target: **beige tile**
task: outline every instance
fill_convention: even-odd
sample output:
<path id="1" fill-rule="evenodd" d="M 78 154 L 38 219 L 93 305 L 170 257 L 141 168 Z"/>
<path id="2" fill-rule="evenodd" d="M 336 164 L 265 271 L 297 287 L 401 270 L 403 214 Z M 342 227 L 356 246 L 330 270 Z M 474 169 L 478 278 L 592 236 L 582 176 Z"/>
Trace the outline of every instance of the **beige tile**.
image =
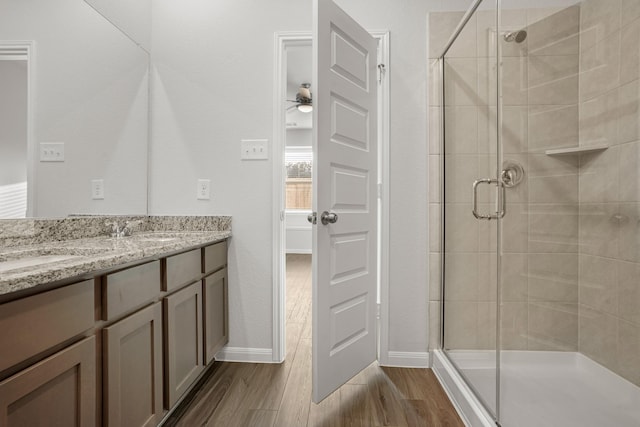
<path id="1" fill-rule="evenodd" d="M 524 203 L 508 203 L 506 207 L 506 213 L 502 220 L 502 233 L 501 235 L 502 249 L 503 253 L 522 253 L 527 251 L 528 241 L 528 205 Z"/>
<path id="2" fill-rule="evenodd" d="M 578 105 L 570 105 L 568 106 L 531 106 L 529 109 L 529 152 L 544 152 L 544 150 L 551 149 L 578 146 Z"/>
<path id="3" fill-rule="evenodd" d="M 497 308 L 495 302 L 479 302 L 478 305 L 477 332 L 478 336 L 477 349 L 484 350 L 495 350 L 497 345 L 496 341 L 497 323 Z"/>
<path id="4" fill-rule="evenodd" d="M 621 13 L 621 25 L 624 26 L 639 18 L 640 18 L 640 3 L 636 0 L 622 0 L 621 7 L 622 8 Z"/>
<path id="5" fill-rule="evenodd" d="M 614 206 L 611 218 L 611 227 L 617 231 L 617 241 L 619 249 L 619 259 L 636 262 L 640 262 L 640 204 L 636 203 L 622 203 Z"/>
<path id="6" fill-rule="evenodd" d="M 579 278 L 580 296 L 580 304 L 585 305 L 591 308 L 614 316 L 618 316 L 618 298 L 617 261 L 613 259 L 580 254 L 580 274 Z"/>
<path id="7" fill-rule="evenodd" d="M 619 98 L 619 92 L 617 88 L 602 95 L 597 96 L 587 101 L 580 104 L 579 139 L 580 146 L 599 145 L 604 145 L 609 146 L 617 144 L 618 140 L 618 128 L 620 119 Z"/>
<path id="8" fill-rule="evenodd" d="M 526 302 L 528 298 L 528 255 L 525 253 L 507 253 L 502 254 L 501 269 L 501 301 L 506 302 Z"/>
<path id="9" fill-rule="evenodd" d="M 441 193 L 441 179 L 440 175 L 441 169 L 440 165 L 441 163 L 441 156 L 437 155 L 429 155 L 429 203 L 439 203 L 441 198 L 440 191 Z"/>
<path id="10" fill-rule="evenodd" d="M 578 313 L 577 304 L 556 303 L 544 302 L 534 302 L 529 304 L 528 319 L 529 336 L 528 348 L 532 350 L 578 351 Z"/>
<path id="11" fill-rule="evenodd" d="M 471 203 L 448 204 L 444 207 L 446 208 L 445 219 L 446 232 L 445 239 L 445 248 L 447 252 L 473 252 L 478 250 L 478 222 L 471 213 L 472 209 Z"/>
<path id="12" fill-rule="evenodd" d="M 552 9 L 537 8 L 528 10 L 528 46 L 530 55 L 551 55 L 574 54 L 578 51 L 579 47 L 580 15 L 580 6 L 572 6 L 567 8 L 561 9 L 556 8 Z"/>
<path id="13" fill-rule="evenodd" d="M 529 276 L 529 286 L 528 293 L 530 301 L 574 303 L 578 302 L 578 254 L 529 254 L 529 262 L 528 266 Z"/>
<path id="14" fill-rule="evenodd" d="M 532 105 L 569 105 L 578 103 L 578 77 L 579 67 L 578 54 L 574 55 L 536 56 L 529 57 L 528 65 L 528 73 L 529 103 Z"/>
<path id="15" fill-rule="evenodd" d="M 534 204 L 530 206 L 529 215 L 529 235 L 528 248 L 530 253 L 555 253 L 559 252 L 570 253 L 578 253 L 578 233 L 579 229 L 578 204 L 574 204 Z"/>
<path id="16" fill-rule="evenodd" d="M 478 252 L 478 273 L 476 281 L 477 283 L 478 301 L 489 302 L 493 302 L 497 301 L 497 277 L 496 273 L 497 259 L 497 253 L 482 252 Z"/>
<path id="17" fill-rule="evenodd" d="M 534 160 L 539 161 L 539 155 L 532 155 L 529 157 L 531 174 L 529 176 L 529 197 L 531 203 L 554 204 L 572 204 L 578 202 L 578 179 L 577 170 L 573 171 L 562 168 L 554 169 L 551 168 L 547 169 L 548 173 L 536 173 L 532 164 Z M 561 165 L 557 160 L 561 158 L 551 158 L 547 155 L 549 166 L 559 166 Z M 538 165 L 542 162 L 537 162 Z"/>
<path id="18" fill-rule="evenodd" d="M 464 12 L 431 12 L 429 15 L 429 57 L 434 58 L 439 56 L 464 15 Z M 447 53 L 447 57 L 476 57 L 475 19 L 472 19 L 467 25 L 460 35 L 457 40 Z"/>
<path id="19" fill-rule="evenodd" d="M 580 156 L 579 196 L 582 203 L 595 203 L 614 202 L 618 201 L 619 183 L 619 147 L 614 146 L 604 151 L 590 154 L 584 154 Z"/>
<path id="20" fill-rule="evenodd" d="M 599 311 L 581 305 L 579 318 L 580 322 L 580 336 L 579 351 L 595 361 L 615 371 L 617 363 L 616 351 L 618 322 L 616 318 Z"/>
<path id="21" fill-rule="evenodd" d="M 618 107 L 615 112 L 618 114 L 618 143 L 623 143 L 640 140 L 640 81 L 636 80 L 628 84 L 624 85 L 619 88 L 619 100 Z"/>
<path id="22" fill-rule="evenodd" d="M 439 301 L 441 298 L 441 257 L 440 253 L 429 253 L 429 297 L 430 301 Z"/>
<path id="23" fill-rule="evenodd" d="M 478 331 L 477 327 L 478 317 L 478 302 L 463 302 L 453 301 L 446 303 L 445 309 L 444 328 L 444 346 L 448 349 L 476 349 L 478 344 Z"/>
<path id="24" fill-rule="evenodd" d="M 429 107 L 429 154 L 432 155 L 440 154 L 441 150 L 441 107 Z"/>
<path id="25" fill-rule="evenodd" d="M 622 202 L 640 202 L 640 142 L 633 142 L 619 146 L 619 174 L 618 178 L 619 186 L 619 200 Z"/>
<path id="26" fill-rule="evenodd" d="M 595 44 L 582 52 L 580 59 L 580 98 L 582 102 L 606 93 L 618 87 L 620 83 L 620 32 L 615 32 L 602 40 L 595 42 Z"/>
<path id="27" fill-rule="evenodd" d="M 502 92 L 502 103 L 507 106 L 518 105 L 528 105 L 528 61 L 526 57 L 506 57 L 502 59 L 502 76 L 501 80 Z"/>
<path id="28" fill-rule="evenodd" d="M 479 277 L 479 254 L 474 252 L 468 252 L 464 253 L 451 253 L 445 254 L 445 276 L 446 280 L 444 294 L 446 301 L 479 301 L 478 288 L 478 282 L 485 279 Z"/>
<path id="29" fill-rule="evenodd" d="M 623 377 L 637 386 L 640 386 L 640 326 L 619 320 L 618 327 L 617 352 L 617 368 L 616 372 Z"/>
<path id="30" fill-rule="evenodd" d="M 477 66 L 477 59 L 473 58 L 451 58 L 445 60 L 445 77 L 444 81 L 445 101 L 445 105 L 453 106 L 468 105 L 478 105 L 478 89 Z"/>
<path id="31" fill-rule="evenodd" d="M 430 252 L 440 252 L 441 248 L 441 224 L 442 220 L 441 215 L 441 205 L 438 203 L 429 203 L 429 248 Z"/>
<path id="32" fill-rule="evenodd" d="M 526 302 L 506 302 L 501 305 L 501 349 L 508 350 L 526 350 L 528 343 L 528 311 Z"/>
<path id="33" fill-rule="evenodd" d="M 440 348 L 441 322 L 441 302 L 429 302 L 429 349 L 432 350 Z"/>
<path id="34" fill-rule="evenodd" d="M 580 9 L 581 23 L 580 27 L 582 32 L 581 39 L 581 48 L 583 51 L 612 33 L 620 29 L 620 16 L 621 0 L 586 0 L 581 2 Z"/>
<path id="35" fill-rule="evenodd" d="M 471 202 L 472 198 L 472 192 L 473 182 L 479 177 L 478 168 L 478 156 L 474 154 L 451 154 L 445 156 L 445 200 L 448 202 L 459 202 L 457 203 Z"/>
<path id="36" fill-rule="evenodd" d="M 491 56 L 495 58 L 497 54 L 495 47 L 495 30 L 498 26 L 497 24 L 495 7 L 490 9 L 476 11 L 476 22 L 477 20 L 476 31 L 478 57 L 489 57 Z"/>
<path id="37" fill-rule="evenodd" d="M 621 47 L 620 70 L 620 82 L 623 84 L 636 80 L 640 77 L 640 53 L 639 49 L 640 43 L 640 19 L 635 19 L 621 30 Z M 633 1 L 638 4 L 637 0 Z"/>
<path id="38" fill-rule="evenodd" d="M 618 261 L 617 272 L 618 270 L 618 286 L 617 286 L 619 306 L 619 317 L 640 326 L 640 263 L 634 262 Z"/>
<path id="39" fill-rule="evenodd" d="M 504 106 L 502 110 L 503 111 L 502 132 L 502 137 L 503 153 L 508 154 L 528 153 L 528 107 L 524 106 Z"/>
<path id="40" fill-rule="evenodd" d="M 496 106 L 498 101 L 497 70 L 497 61 L 495 57 L 482 57 L 477 59 L 477 83 L 478 105 L 487 106 Z"/>
<path id="41" fill-rule="evenodd" d="M 478 134 L 477 138 L 478 144 L 478 153 L 492 154 L 496 153 L 497 147 L 497 107 L 493 106 L 484 106 L 482 107 L 478 107 Z"/>
<path id="42" fill-rule="evenodd" d="M 444 148 L 444 152 L 448 154 L 454 153 L 459 154 L 474 154 L 478 152 L 478 107 L 472 106 L 452 106 L 444 108 L 445 133 Z"/>
<path id="43" fill-rule="evenodd" d="M 583 203 L 580 205 L 579 222 L 579 241 L 581 254 L 587 254 L 605 257 L 614 258 L 618 256 L 618 245 L 619 241 L 618 234 L 621 229 L 620 225 L 615 221 L 616 216 L 620 214 L 620 212 L 618 204 L 595 204 Z"/>

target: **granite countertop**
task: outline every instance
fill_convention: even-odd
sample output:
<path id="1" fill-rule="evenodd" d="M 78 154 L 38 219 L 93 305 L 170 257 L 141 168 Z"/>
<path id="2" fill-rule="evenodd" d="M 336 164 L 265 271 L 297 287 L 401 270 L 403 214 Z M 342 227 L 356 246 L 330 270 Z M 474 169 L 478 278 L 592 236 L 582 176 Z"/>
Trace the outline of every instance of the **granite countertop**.
<path id="1" fill-rule="evenodd" d="M 176 227 L 168 227 L 149 219 L 147 223 L 155 227 L 151 231 L 149 226 L 131 236 L 116 238 L 102 235 L 65 240 L 56 240 L 36 242 L 31 241 L 23 245 L 4 246 L 0 251 L 0 295 L 33 288 L 45 284 L 115 268 L 121 265 L 160 257 L 170 253 L 221 241 L 231 237 L 230 219 L 220 227 L 192 227 L 188 226 Z M 181 228 L 172 230 L 166 228 Z"/>

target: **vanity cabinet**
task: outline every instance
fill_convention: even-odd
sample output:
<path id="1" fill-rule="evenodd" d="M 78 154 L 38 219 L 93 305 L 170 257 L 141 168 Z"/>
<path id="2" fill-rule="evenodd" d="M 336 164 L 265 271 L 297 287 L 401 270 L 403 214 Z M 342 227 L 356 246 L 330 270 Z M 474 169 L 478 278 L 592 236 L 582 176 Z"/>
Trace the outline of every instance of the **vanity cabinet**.
<path id="1" fill-rule="evenodd" d="M 157 425 L 163 415 L 162 388 L 163 379 L 162 372 L 162 310 L 161 303 L 157 302 L 103 329 L 103 350 L 104 354 L 103 381 L 104 392 L 103 399 L 103 425 L 113 427 L 123 426 L 148 427 Z"/>
<path id="2" fill-rule="evenodd" d="M 202 290 L 200 282 L 196 282 L 164 299 L 166 362 L 166 371 L 167 375 L 165 392 L 166 408 L 170 409 L 187 390 L 204 369 L 203 355 L 202 310 Z"/>
<path id="3" fill-rule="evenodd" d="M 227 247 L 224 241 L 138 264 L 102 272 L 94 278 L 0 304 L 0 394 L 0 427 L 97 426 L 155 427 L 192 386 L 228 340 L 227 295 Z"/>
<path id="4" fill-rule="evenodd" d="M 96 338 L 92 336 L 70 346 L 0 382 L 0 425 L 8 427 L 45 427 L 52 426 L 87 427 L 95 425 L 96 383 Z"/>
<path id="5" fill-rule="evenodd" d="M 227 269 L 224 268 L 204 278 L 203 283 L 204 317 L 204 338 L 205 360 L 206 365 L 214 360 L 214 356 L 228 341 L 228 309 L 227 304 L 228 298 Z"/>

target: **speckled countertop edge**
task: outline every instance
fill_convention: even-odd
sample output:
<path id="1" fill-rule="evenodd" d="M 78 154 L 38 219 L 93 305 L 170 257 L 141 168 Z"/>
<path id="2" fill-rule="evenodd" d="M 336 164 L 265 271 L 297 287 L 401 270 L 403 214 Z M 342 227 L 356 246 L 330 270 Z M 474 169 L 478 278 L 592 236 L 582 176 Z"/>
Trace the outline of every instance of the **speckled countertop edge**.
<path id="1" fill-rule="evenodd" d="M 175 252 L 222 241 L 231 237 L 231 221 L 229 217 L 217 222 L 199 217 L 198 225 L 205 223 L 212 228 L 222 228 L 213 230 L 199 226 L 189 227 L 184 220 L 177 217 L 166 217 L 168 224 L 156 217 L 156 230 L 149 231 L 150 227 L 129 237 L 115 238 L 103 236 L 65 240 L 55 240 L 17 246 L 5 246 L 0 252 L 0 260 L 18 259 L 39 254 L 68 256 L 68 258 L 49 263 L 44 263 L 0 272 L 0 295 L 30 289 L 41 285 L 115 268 L 133 262 L 141 262 Z"/>

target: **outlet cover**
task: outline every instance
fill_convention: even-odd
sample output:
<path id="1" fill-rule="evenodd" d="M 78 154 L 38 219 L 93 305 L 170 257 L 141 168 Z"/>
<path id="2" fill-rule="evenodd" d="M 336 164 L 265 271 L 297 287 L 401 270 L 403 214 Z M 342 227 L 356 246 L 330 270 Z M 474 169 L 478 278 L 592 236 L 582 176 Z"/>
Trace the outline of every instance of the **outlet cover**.
<path id="1" fill-rule="evenodd" d="M 197 199 L 200 200 L 210 200 L 210 180 L 208 179 L 198 179 L 197 184 Z"/>
<path id="2" fill-rule="evenodd" d="M 268 160 L 268 139 L 253 139 L 251 140 L 241 140 L 241 160 Z"/>
<path id="3" fill-rule="evenodd" d="M 92 189 L 92 199 L 97 200 L 103 200 L 104 198 L 104 180 L 102 179 L 95 179 L 91 181 Z"/>
<path id="4" fill-rule="evenodd" d="M 40 145 L 40 162 L 64 162 L 65 153 L 64 150 L 64 142 L 41 142 Z"/>

